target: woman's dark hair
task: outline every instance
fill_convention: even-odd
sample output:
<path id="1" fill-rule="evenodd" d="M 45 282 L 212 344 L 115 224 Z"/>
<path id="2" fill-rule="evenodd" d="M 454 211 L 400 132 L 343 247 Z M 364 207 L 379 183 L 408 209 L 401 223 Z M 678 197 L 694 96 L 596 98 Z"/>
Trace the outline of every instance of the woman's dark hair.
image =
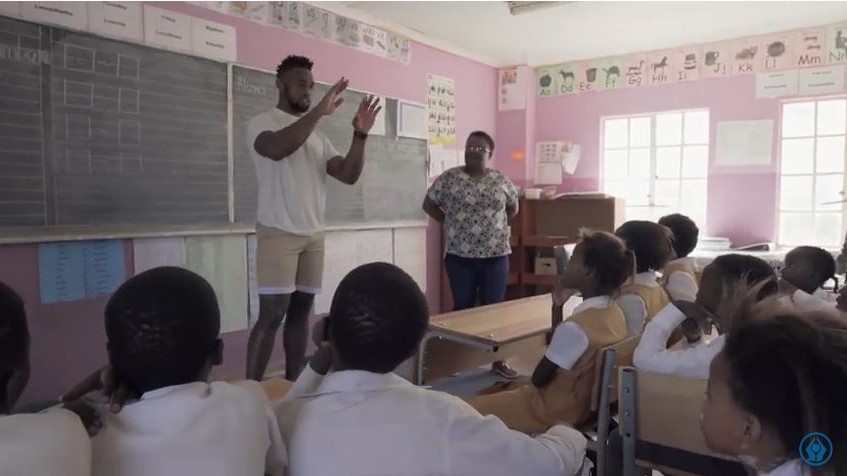
<path id="1" fill-rule="evenodd" d="M 756 304 L 748 297 L 745 304 L 738 305 L 734 328 L 728 335 L 722 352 L 729 365 L 731 392 L 736 403 L 775 429 L 789 458 L 800 458 L 799 447 L 805 435 L 814 432 L 824 433 L 833 444 L 832 460 L 821 468 L 812 468 L 812 474 L 847 476 L 847 407 L 844 403 L 844 397 L 847 393 L 847 321 L 822 313 L 802 313 L 779 304 L 773 299 Z"/>
<path id="2" fill-rule="evenodd" d="M 487 133 L 483 131 L 475 131 L 470 133 L 468 137 L 477 137 L 483 139 L 488 145 L 490 149 L 490 153 L 494 151 L 495 145 L 493 138 Z"/>
<path id="3" fill-rule="evenodd" d="M 636 272 L 641 273 L 652 270 L 657 271 L 662 269 L 671 257 L 671 234 L 667 228 L 654 222 L 633 220 L 623 224 L 615 231 L 615 235 L 622 239 L 628 248 L 635 254 L 636 262 Z"/>
<path id="4" fill-rule="evenodd" d="M 699 229 L 695 223 L 687 216 L 680 214 L 671 214 L 661 218 L 658 223 L 670 229 L 673 235 L 672 242 L 675 253 L 678 259 L 686 257 L 695 249 L 698 242 L 699 234 Z"/>
<path id="5" fill-rule="evenodd" d="M 622 240 L 607 231 L 581 231 L 581 243 L 584 255 L 584 263 L 586 267 L 595 271 L 596 275 L 598 291 L 603 294 L 613 294 L 631 276 L 634 266 L 635 257 L 632 251 L 628 250 Z"/>

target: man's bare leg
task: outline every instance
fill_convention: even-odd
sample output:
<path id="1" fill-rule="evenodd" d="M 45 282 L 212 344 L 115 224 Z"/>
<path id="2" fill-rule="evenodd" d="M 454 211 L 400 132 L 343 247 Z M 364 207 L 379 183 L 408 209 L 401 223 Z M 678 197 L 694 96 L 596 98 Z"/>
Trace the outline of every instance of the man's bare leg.
<path id="1" fill-rule="evenodd" d="M 314 300 L 313 294 L 297 291 L 291 295 L 287 316 L 283 329 L 283 339 L 286 362 L 286 380 L 295 381 L 306 364 L 306 351 L 309 334 L 309 317 L 311 313 Z"/>
<path id="2" fill-rule="evenodd" d="M 263 379 L 266 368 L 273 350 L 276 334 L 288 310 L 292 297 L 290 293 L 280 295 L 260 295 L 259 318 L 251 331 L 248 343 L 246 378 L 259 381 Z M 286 353 L 289 351 L 286 345 Z"/>

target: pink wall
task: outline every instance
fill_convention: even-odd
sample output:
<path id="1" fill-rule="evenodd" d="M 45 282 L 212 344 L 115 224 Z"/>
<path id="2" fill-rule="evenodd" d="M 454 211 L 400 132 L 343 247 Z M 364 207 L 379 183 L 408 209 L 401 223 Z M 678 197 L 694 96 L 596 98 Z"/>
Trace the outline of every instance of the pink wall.
<path id="1" fill-rule="evenodd" d="M 412 48 L 412 62 L 406 65 L 310 38 L 277 28 L 269 27 L 207 10 L 181 2 L 158 2 L 156 6 L 234 26 L 238 32 L 238 63 L 273 70 L 283 56 L 296 53 L 309 56 L 316 62 L 315 75 L 317 80 L 327 82 L 337 80 L 342 74 L 350 79 L 350 88 L 426 103 L 427 73 L 439 74 L 455 79 L 459 142 L 471 131 L 479 129 L 495 133 L 496 93 L 497 74 L 494 68 L 416 43 Z M 55 398 L 90 371 L 103 364 L 106 359 L 102 314 L 106 299 L 101 299 L 42 306 L 39 296 L 37 244 L 17 246 L 0 246 L 0 279 L 16 289 L 26 300 L 32 343 L 32 379 L 22 399 L 23 403 Z M 427 235 L 427 297 L 433 311 L 439 309 L 441 277 L 441 240 L 439 228 L 430 222 Z M 243 375 L 248 331 L 225 334 L 225 364 L 216 371 L 218 376 L 236 377 Z M 129 240 L 125 244 L 128 274 L 132 272 L 132 244 Z M 270 366 L 279 367 L 281 363 L 281 338 Z"/>
<path id="2" fill-rule="evenodd" d="M 707 225 L 707 234 L 728 237 L 737 245 L 775 239 L 777 184 L 778 129 L 780 108 L 779 99 L 755 99 L 755 75 L 748 75 L 634 89 L 625 89 L 540 99 L 536 103 L 537 112 L 536 141 L 571 139 L 582 146 L 582 157 L 574 176 L 566 179 L 564 186 L 565 191 L 585 191 L 598 190 L 600 183 L 600 143 L 601 117 L 697 108 L 709 108 L 711 127 Z M 714 165 L 716 122 L 757 119 L 774 119 L 774 165 L 738 168 L 719 167 Z"/>

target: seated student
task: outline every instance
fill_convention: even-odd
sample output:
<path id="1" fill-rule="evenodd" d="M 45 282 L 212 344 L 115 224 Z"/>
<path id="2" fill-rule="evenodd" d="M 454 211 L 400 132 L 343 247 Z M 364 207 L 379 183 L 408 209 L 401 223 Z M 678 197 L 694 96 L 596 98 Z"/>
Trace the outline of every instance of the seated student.
<path id="1" fill-rule="evenodd" d="M 572 257 L 553 293 L 553 338 L 545 354 L 535 369 L 531 382 L 505 391 L 476 396 L 469 401 L 480 413 L 496 415 L 511 428 L 529 433 L 536 432 L 562 421 L 577 425 L 583 423 L 590 414 L 590 399 L 595 383 L 595 363 L 598 350 L 621 341 L 627 337 L 626 321 L 621 310 L 614 302 L 614 296 L 631 273 L 634 257 L 621 240 L 605 231 L 585 234 L 576 246 Z M 561 325 L 563 305 L 578 289 L 584 300 L 574 311 L 573 315 Z"/>
<path id="2" fill-rule="evenodd" d="M 70 411 L 60 408 L 52 409 L 36 414 L 26 414 L 10 415 L 12 409 L 26 386 L 29 376 L 29 336 L 24 303 L 14 290 L 0 282 L 0 475 L 7 476 L 52 475 L 89 476 L 91 471 L 91 447 L 89 438 L 79 417 Z"/>
<path id="3" fill-rule="evenodd" d="M 688 256 L 695 249 L 698 241 L 699 230 L 696 224 L 687 216 L 679 214 L 671 214 L 661 218 L 658 223 L 670 229 L 673 235 L 672 245 L 675 258 L 667 263 L 662 270 L 662 278 L 661 282 L 672 300 L 683 300 L 693 302 L 697 294 L 700 271 L 694 258 Z"/>
<path id="4" fill-rule="evenodd" d="M 392 372 L 415 353 L 428 327 L 429 314 L 424 296 L 411 277 L 391 264 L 373 263 L 356 268 L 344 278 L 336 290 L 324 330 L 315 332 L 318 341 L 327 338 L 276 411 L 281 429 L 290 454 L 288 476 L 390 475 L 395 476 L 438 475 L 575 475 L 583 465 L 586 441 L 582 434 L 568 426 L 557 425 L 535 438 L 509 429 L 498 419 L 481 415 L 458 397 L 415 386 Z"/>
<path id="5" fill-rule="evenodd" d="M 800 310 L 830 310 L 835 307 L 834 301 L 829 298 L 829 293 L 821 288 L 829 280 L 835 280 L 835 289 L 839 286 L 835 277 L 836 265 L 835 260 L 830 253 L 818 247 L 802 246 L 793 249 L 785 257 L 785 261 L 779 281 L 780 292 Z"/>
<path id="6" fill-rule="evenodd" d="M 127 404 L 117 413 L 103 412 L 104 428 L 92 439 L 93 471 L 94 476 L 279 475 L 284 473 L 286 456 L 274 415 L 258 382 L 235 384 L 220 382 L 207 383 L 211 367 L 221 363 L 222 343 L 219 337 L 220 317 L 216 295 L 209 283 L 196 274 L 183 268 L 163 267 L 147 271 L 128 280 L 113 295 L 105 308 L 105 321 L 109 359 L 116 380 L 141 396 L 140 400 Z"/>
<path id="7" fill-rule="evenodd" d="M 728 335 L 722 351 L 712 360 L 706 398 L 701 415 L 703 437 L 711 450 L 737 458 L 753 468 L 758 475 L 782 476 L 847 475 L 847 408 L 843 399 L 847 392 L 847 323 L 826 313 L 800 311 L 771 301 L 754 306 L 749 303 L 741 306 L 734 319 L 737 324 Z M 830 443 L 828 448 L 821 438 L 805 438 L 812 433 L 825 434 Z M 815 469 L 806 463 L 823 464 Z"/>
<path id="8" fill-rule="evenodd" d="M 719 256 L 704 268 L 701 284 L 694 303 L 677 301 L 665 307 L 646 327 L 633 357 L 633 363 L 638 369 L 690 378 L 708 378 L 709 366 L 712 359 L 721 349 L 724 343 L 724 333 L 730 328 L 732 316 L 722 311 L 721 305 L 742 281 L 750 285 L 762 284 L 762 288 L 757 290 L 759 300 L 777 293 L 776 275 L 772 267 L 765 261 L 748 255 L 728 254 Z M 680 349 L 668 349 L 666 344 L 671 334 L 681 325 L 690 345 Z M 719 335 L 707 344 L 702 337 L 701 329 L 712 320 Z"/>
<path id="9" fill-rule="evenodd" d="M 663 269 L 672 254 L 670 231 L 657 223 L 646 221 L 628 221 L 618 228 L 615 233 L 635 255 L 636 273 L 631 282 L 627 282 L 622 288 L 617 303 L 623 312 L 627 321 L 628 336 L 638 335 L 642 332 L 646 323 L 668 304 L 669 300 L 667 293 L 659 284 L 657 280 L 656 271 Z"/>

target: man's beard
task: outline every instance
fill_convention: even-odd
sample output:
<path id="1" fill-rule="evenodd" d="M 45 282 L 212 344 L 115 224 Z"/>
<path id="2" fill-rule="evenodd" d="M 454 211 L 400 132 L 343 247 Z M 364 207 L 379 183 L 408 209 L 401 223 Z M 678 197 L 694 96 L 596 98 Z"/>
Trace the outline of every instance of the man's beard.
<path id="1" fill-rule="evenodd" d="M 286 93 L 286 99 L 288 103 L 292 110 L 298 113 L 304 113 L 309 112 L 310 104 L 305 104 L 301 101 L 293 101 Z"/>

